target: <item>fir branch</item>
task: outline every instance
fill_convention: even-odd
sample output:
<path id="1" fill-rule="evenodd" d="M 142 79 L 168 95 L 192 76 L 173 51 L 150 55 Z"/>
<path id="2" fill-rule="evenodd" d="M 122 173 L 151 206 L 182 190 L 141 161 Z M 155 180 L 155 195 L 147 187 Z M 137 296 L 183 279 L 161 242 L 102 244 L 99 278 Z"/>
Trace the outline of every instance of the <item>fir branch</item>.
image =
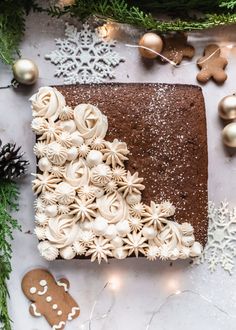
<path id="1" fill-rule="evenodd" d="M 178 3 L 174 0 L 80 0 L 76 0 L 74 5 L 61 8 L 57 6 L 52 6 L 48 8 L 41 8 L 39 0 L 0 0 L 0 59 L 7 64 L 12 65 L 16 56 L 19 55 L 19 44 L 23 36 L 25 27 L 25 17 L 31 10 L 41 12 L 45 12 L 52 16 L 59 17 L 66 14 L 84 19 L 90 16 L 96 16 L 106 20 L 113 20 L 122 23 L 130 24 L 148 30 L 153 30 L 163 33 L 173 31 L 187 31 L 200 30 L 221 25 L 231 24 L 236 22 L 235 16 L 236 0 L 178 0 Z M 167 21 L 157 20 L 154 15 L 150 13 L 152 11 L 167 14 L 171 14 L 177 19 Z M 193 10 L 198 10 L 206 15 L 202 18 L 194 18 L 194 20 L 187 20 L 188 12 Z"/>
<path id="2" fill-rule="evenodd" d="M 11 242 L 13 239 L 13 230 L 20 229 L 20 227 L 16 219 L 14 219 L 10 213 L 18 210 L 18 204 L 19 192 L 17 184 L 11 181 L 1 180 L 0 183 L 0 319 L 1 321 L 0 326 L 2 330 L 11 330 L 11 321 L 10 317 L 8 313 L 7 302 L 9 295 L 7 287 L 7 280 L 9 280 L 10 274 L 12 270 L 11 263 L 12 253 Z"/>
<path id="3" fill-rule="evenodd" d="M 162 13 L 169 13 L 175 16 L 180 16 L 182 17 L 187 15 L 187 12 L 194 11 L 205 13 L 213 12 L 216 13 L 220 10 L 219 6 L 223 0 L 178 0 L 178 2 L 175 0 L 150 0 L 146 1 L 142 0 L 128 0 L 128 4 L 138 6 L 142 9 L 151 11 L 155 10 Z"/>
<path id="4" fill-rule="evenodd" d="M 34 0 L 1 0 L 0 3 L 0 58 L 3 62 L 7 64 L 12 65 L 16 56 L 19 55 L 19 44 L 24 34 L 25 26 L 25 15 L 29 13 L 30 10 L 40 10 L 40 7 L 36 4 Z"/>
<path id="5" fill-rule="evenodd" d="M 236 0 L 228 0 L 224 1 L 224 0 L 223 1 L 221 0 L 220 7 L 230 9 L 228 10 L 233 10 L 236 6 Z"/>
<path id="6" fill-rule="evenodd" d="M 217 9 L 218 14 L 211 14 L 207 13 L 203 18 L 191 20 L 183 20 L 179 18 L 175 20 L 164 21 L 160 20 L 156 20 L 152 14 L 145 12 L 138 7 L 133 5 L 129 6 L 126 0 L 94 0 L 89 2 L 86 0 L 77 0 L 73 6 L 68 6 L 62 9 L 56 6 L 47 10 L 50 15 L 59 17 L 65 14 L 69 14 L 73 17 L 79 17 L 83 19 L 92 15 L 97 17 L 114 21 L 121 23 L 126 23 L 149 30 L 154 30 L 162 33 L 174 31 L 189 31 L 206 29 L 221 25 L 231 24 L 236 22 L 236 14 L 227 12 L 219 7 L 222 3 L 222 1 L 217 1 L 217 4 L 211 5 L 209 0 L 208 4 L 209 8 Z M 184 1 L 187 2 L 186 0 L 182 0 L 179 6 L 175 1 L 175 9 L 179 9 L 183 10 L 182 6 Z M 170 0 L 167 4 L 166 11 L 173 5 L 173 1 Z M 156 6 L 163 4 L 163 0 L 155 1 Z M 224 2 L 228 4 L 235 2 L 234 0 L 229 0 Z M 189 9 L 186 4 L 185 12 Z M 188 3 L 194 3 L 194 0 L 192 0 Z M 149 1 L 145 2 L 148 6 Z"/>

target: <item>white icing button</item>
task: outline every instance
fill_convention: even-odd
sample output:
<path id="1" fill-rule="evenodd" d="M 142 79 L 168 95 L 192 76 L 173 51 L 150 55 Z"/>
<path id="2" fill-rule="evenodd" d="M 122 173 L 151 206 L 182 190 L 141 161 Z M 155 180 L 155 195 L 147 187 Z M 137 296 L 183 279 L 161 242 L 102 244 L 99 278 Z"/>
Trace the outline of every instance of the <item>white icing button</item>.
<path id="1" fill-rule="evenodd" d="M 30 290 L 31 295 L 32 294 L 36 293 L 37 289 L 35 287 L 31 287 Z"/>
<path id="2" fill-rule="evenodd" d="M 99 151 L 95 150 L 91 150 L 87 156 L 86 161 L 87 161 L 87 165 L 90 167 L 91 167 L 101 164 L 103 160 L 103 154 Z"/>
<path id="3" fill-rule="evenodd" d="M 47 281 L 46 280 L 42 280 L 39 282 L 41 286 L 46 286 L 47 285 Z"/>
<path id="4" fill-rule="evenodd" d="M 56 216 L 58 212 L 57 211 L 57 205 L 48 205 L 45 209 L 45 214 L 49 217 L 54 217 Z"/>
<path id="5" fill-rule="evenodd" d="M 58 306 L 57 304 L 53 304 L 52 308 L 55 310 L 59 307 Z"/>
<path id="6" fill-rule="evenodd" d="M 51 166 L 51 164 L 47 157 L 45 157 L 41 158 L 38 162 L 38 165 L 39 169 L 43 172 L 49 170 Z"/>
<path id="7" fill-rule="evenodd" d="M 46 297 L 46 301 L 49 302 L 53 301 L 52 300 L 52 298 L 53 297 L 50 296 Z"/>
<path id="8" fill-rule="evenodd" d="M 58 316 L 62 315 L 62 311 L 60 309 L 57 313 Z"/>
<path id="9" fill-rule="evenodd" d="M 76 147 L 74 146 L 73 146 L 69 149 L 68 150 L 68 160 L 70 161 L 75 160 L 78 156 L 78 151 Z"/>
<path id="10" fill-rule="evenodd" d="M 93 231 L 94 231 L 96 235 L 103 235 L 106 231 L 108 227 L 108 221 L 102 217 L 100 216 L 98 216 L 93 223 Z"/>

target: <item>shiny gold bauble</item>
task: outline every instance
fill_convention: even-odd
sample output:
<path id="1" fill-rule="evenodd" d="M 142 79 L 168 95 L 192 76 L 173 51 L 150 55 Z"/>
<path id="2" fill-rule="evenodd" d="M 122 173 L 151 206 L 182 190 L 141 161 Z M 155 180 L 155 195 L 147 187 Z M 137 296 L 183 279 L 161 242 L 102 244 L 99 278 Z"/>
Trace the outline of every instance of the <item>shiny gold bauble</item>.
<path id="1" fill-rule="evenodd" d="M 139 41 L 139 46 L 141 46 L 139 49 L 140 55 L 146 58 L 153 59 L 157 57 L 158 56 L 155 52 L 159 53 L 162 51 L 163 47 L 163 42 L 161 38 L 161 37 L 154 33 L 151 32 L 144 34 Z M 150 49 L 150 50 L 143 48 L 141 47 L 145 47 Z M 153 52 L 151 51 L 152 49 L 153 51 Z"/>
<path id="2" fill-rule="evenodd" d="M 13 70 L 13 74 L 16 81 L 22 84 L 29 85 L 33 84 L 37 81 L 39 74 L 37 65 L 31 60 L 27 59 L 19 59 L 14 63 L 12 68 Z"/>
<path id="3" fill-rule="evenodd" d="M 223 141 L 226 146 L 235 148 L 236 146 L 236 121 L 225 126 L 222 132 L 222 135 Z"/>
<path id="4" fill-rule="evenodd" d="M 232 120 L 236 119 L 236 95 L 231 95 L 224 97 L 219 103 L 218 108 L 218 112 L 220 117 L 225 120 Z"/>

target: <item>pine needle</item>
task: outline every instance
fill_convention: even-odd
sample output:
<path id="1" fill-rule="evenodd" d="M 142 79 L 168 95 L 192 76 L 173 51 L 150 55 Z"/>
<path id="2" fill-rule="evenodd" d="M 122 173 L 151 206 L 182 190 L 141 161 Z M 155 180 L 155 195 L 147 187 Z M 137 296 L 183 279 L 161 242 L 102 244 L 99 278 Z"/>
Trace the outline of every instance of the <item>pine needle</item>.
<path id="1" fill-rule="evenodd" d="M 5 330 L 11 330 L 11 319 L 8 313 L 7 301 L 9 296 L 7 285 L 12 269 L 11 264 L 12 253 L 11 242 L 13 239 L 13 231 L 16 229 L 21 229 L 16 219 L 13 218 L 10 213 L 18 210 L 18 205 L 19 191 L 16 183 L 3 180 L 5 181 L 0 181 L 0 329 Z"/>
<path id="2" fill-rule="evenodd" d="M 12 65 L 14 61 L 14 58 L 20 54 L 19 47 L 20 42 L 24 34 L 25 28 L 25 17 L 30 10 L 37 10 L 37 8 L 40 10 L 38 6 L 34 0 L 0 0 L 0 58 L 5 64 Z"/>
<path id="3" fill-rule="evenodd" d="M 20 56 L 19 45 L 24 34 L 25 26 L 25 18 L 29 11 L 45 12 L 54 17 L 60 17 L 66 14 L 83 19 L 93 16 L 97 16 L 105 21 L 108 19 L 121 23 L 125 23 L 142 28 L 146 30 L 151 30 L 163 33 L 174 31 L 188 31 L 201 30 L 221 25 L 236 23 L 236 0 L 181 0 L 177 1 L 173 0 L 82 0 L 76 0 L 74 6 L 67 6 L 63 8 L 56 6 L 50 6 L 42 9 L 40 0 L 0 0 L 0 59 L 7 64 L 12 65 L 16 56 Z M 157 12 L 167 15 L 171 14 L 176 19 L 167 21 L 157 20 L 153 13 Z M 204 16 L 200 18 L 189 19 L 188 12 L 197 11 L 203 12 Z"/>
<path id="4" fill-rule="evenodd" d="M 161 0 L 149 1 L 139 0 L 140 7 L 129 3 L 137 3 L 137 1 L 121 0 L 93 0 L 88 2 L 87 0 L 77 0 L 73 6 L 67 6 L 62 9 L 56 6 L 53 6 L 46 10 L 50 16 L 61 17 L 62 15 L 69 14 L 73 17 L 78 17 L 84 19 L 90 16 L 96 16 L 105 20 L 107 19 L 121 23 L 126 23 L 149 30 L 153 30 L 162 33 L 174 31 L 188 31 L 201 30 L 221 25 L 236 23 L 236 13 L 228 9 L 234 9 L 236 6 L 236 0 L 219 0 L 215 1 L 209 0 L 208 1 L 202 0 L 182 0 L 177 2 L 172 0 L 168 1 Z M 197 3 L 199 2 L 205 14 L 200 18 L 194 18 L 194 20 L 185 20 L 179 17 L 175 19 L 166 21 L 156 19 L 150 12 L 151 9 L 155 9 L 162 8 L 161 13 L 169 14 L 173 10 L 178 13 L 183 11 L 187 17 L 188 10 L 198 9 Z M 146 8 L 143 10 L 139 8 Z"/>

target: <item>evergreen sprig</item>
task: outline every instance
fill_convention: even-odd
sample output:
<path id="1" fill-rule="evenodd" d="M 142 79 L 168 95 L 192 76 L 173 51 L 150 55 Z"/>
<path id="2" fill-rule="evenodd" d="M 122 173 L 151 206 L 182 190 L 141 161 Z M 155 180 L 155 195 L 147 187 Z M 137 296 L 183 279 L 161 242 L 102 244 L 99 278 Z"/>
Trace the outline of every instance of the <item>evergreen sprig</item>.
<path id="1" fill-rule="evenodd" d="M 0 329 L 5 330 L 11 330 L 11 321 L 10 317 L 8 313 L 7 302 L 9 295 L 7 285 L 7 280 L 9 280 L 10 274 L 12 270 L 11 264 L 12 252 L 11 242 L 13 239 L 13 231 L 16 229 L 21 229 L 16 219 L 10 213 L 18 210 L 18 202 L 19 192 L 17 184 L 13 182 L 5 180 L 0 180 Z"/>
<path id="2" fill-rule="evenodd" d="M 40 7 L 36 4 L 34 0 L 1 0 L 0 3 L 0 57 L 4 63 L 11 65 L 13 62 L 15 56 L 19 55 L 19 44 L 24 34 L 25 28 L 25 17 L 29 12 L 31 10 L 40 10 Z"/>
<path id="3" fill-rule="evenodd" d="M 236 0 L 219 0 L 215 1 L 209 0 L 206 1 L 202 0 L 181 0 L 177 2 L 172 0 L 168 1 L 160 0 L 152 1 L 147 1 L 141 0 L 137 1 L 119 0 L 93 0 L 88 2 L 87 0 L 76 0 L 74 5 L 61 8 L 55 5 L 46 10 L 52 16 L 61 17 L 62 15 L 69 14 L 73 17 L 79 17 L 83 19 L 93 15 L 104 19 L 105 20 L 109 19 L 121 23 L 126 23 L 149 30 L 154 30 L 162 33 L 174 31 L 189 31 L 200 30 L 221 25 L 236 23 L 236 13 L 228 10 L 236 8 Z M 149 12 L 142 10 L 141 8 L 157 9 L 161 12 L 168 14 L 175 10 L 175 13 L 185 12 L 185 17 L 189 10 L 200 9 L 205 13 L 203 17 L 185 20 L 179 17 L 169 21 L 158 20 Z M 140 3 L 140 7 L 131 4 L 136 2 Z"/>
<path id="4" fill-rule="evenodd" d="M 233 10 L 236 6 L 236 0 L 228 0 L 224 1 L 224 0 L 223 1 L 221 0 L 220 3 L 220 7 L 224 8 L 224 7 L 228 9 Z"/>
<path id="5" fill-rule="evenodd" d="M 200 30 L 221 25 L 236 23 L 236 0 L 139 0 L 76 0 L 74 5 L 62 8 L 56 5 L 50 7 L 42 8 L 40 4 L 41 0 L 0 0 L 0 58 L 4 63 L 12 65 L 14 59 L 19 53 L 19 44 L 23 36 L 25 27 L 25 16 L 32 10 L 40 12 L 45 12 L 52 16 L 57 17 L 67 14 L 84 19 L 90 16 L 96 16 L 106 20 L 113 20 L 122 23 L 130 24 L 148 30 L 153 30 L 162 33 L 173 31 L 189 31 Z M 155 13 L 171 15 L 172 20 L 156 20 Z M 200 11 L 204 15 L 200 17 L 189 18 L 188 13 L 193 11 Z"/>

